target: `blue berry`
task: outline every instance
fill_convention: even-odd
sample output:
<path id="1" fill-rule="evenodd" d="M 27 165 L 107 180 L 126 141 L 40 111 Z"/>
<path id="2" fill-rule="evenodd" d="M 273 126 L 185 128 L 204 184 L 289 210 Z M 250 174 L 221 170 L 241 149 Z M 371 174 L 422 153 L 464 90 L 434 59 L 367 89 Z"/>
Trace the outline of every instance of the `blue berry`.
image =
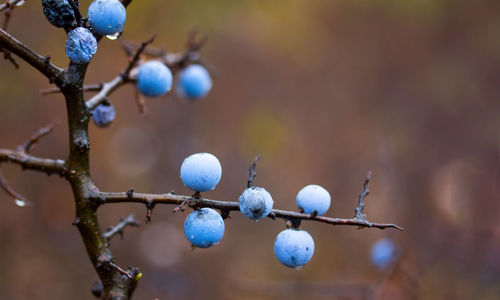
<path id="1" fill-rule="evenodd" d="M 182 164 L 180 171 L 180 176 L 185 186 L 195 191 L 202 192 L 213 190 L 219 182 L 222 174 L 222 168 L 218 159 L 214 155 L 207 153 L 197 153 L 199 154 L 194 154 L 186 158 Z"/>
<path id="2" fill-rule="evenodd" d="M 71 6 L 67 0 L 42 0 L 43 13 L 49 22 L 53 25 L 57 27 L 71 27 L 76 25 L 76 19 L 74 11 Z"/>
<path id="3" fill-rule="evenodd" d="M 218 212 L 210 208 L 202 208 L 191 213 L 186 219 L 184 225 L 184 232 L 187 239 L 194 245 L 201 248 L 207 248 L 218 243 L 223 237 L 225 229 L 224 221 Z"/>
<path id="4" fill-rule="evenodd" d="M 327 190 L 322 187 L 318 185 L 308 185 L 300 190 L 296 197 L 296 203 L 299 210 L 307 214 L 313 214 L 316 210 L 318 217 L 326 213 L 330 206 L 331 199 L 330 195 Z"/>
<path id="5" fill-rule="evenodd" d="M 303 230 L 291 229 L 286 229 L 278 234 L 274 243 L 274 253 L 279 261 L 286 266 L 294 268 L 300 267 L 308 263 L 312 257 L 314 252 L 314 242 L 310 234 Z"/>
<path id="6" fill-rule="evenodd" d="M 252 187 L 244 190 L 244 191 L 239 198 L 239 207 L 242 214 L 251 219 L 256 220 L 260 220 L 264 218 L 271 212 L 274 202 L 271 196 L 264 188 L 258 187 Z"/>
<path id="7" fill-rule="evenodd" d="M 140 66 L 139 71 L 137 75 L 137 87 L 140 93 L 146 96 L 151 97 L 155 97 L 160 96 L 170 91 L 172 84 L 172 74 L 169 68 L 162 63 L 158 61 L 148 61 Z"/>
<path id="8" fill-rule="evenodd" d="M 122 32 L 125 24 L 126 18 L 126 10 L 122 3 L 118 0 L 96 0 L 91 3 L 88 9 L 87 15 L 89 24 L 95 32 L 101 35 L 110 35 Z"/>
<path id="9" fill-rule="evenodd" d="M 193 100 L 201 98 L 205 96 L 210 91 L 212 86 L 212 82 L 210 76 L 208 72 L 204 67 L 200 65 L 195 64 L 189 66 L 183 70 L 180 74 L 179 79 L 176 86 L 176 90 L 178 94 L 182 97 Z"/>
<path id="10" fill-rule="evenodd" d="M 94 122 L 98 127 L 102 127 L 103 128 L 109 126 L 113 121 L 116 115 L 114 106 L 110 103 L 105 103 L 98 105 L 93 111 L 92 117 L 93 117 Z"/>
<path id="11" fill-rule="evenodd" d="M 87 29 L 83 27 L 78 27 L 68 33 L 68 37 L 66 41 L 66 45 L 65 49 L 68 57 L 73 63 L 81 64 L 90 62 L 91 59 L 97 50 L 97 42 L 95 38 L 91 32 Z"/>
<path id="12" fill-rule="evenodd" d="M 372 246 L 371 251 L 371 259 L 373 264 L 379 269 L 383 269 L 390 265 L 393 261 L 397 259 L 398 255 L 397 247 L 388 237 L 383 239 L 379 240 Z"/>

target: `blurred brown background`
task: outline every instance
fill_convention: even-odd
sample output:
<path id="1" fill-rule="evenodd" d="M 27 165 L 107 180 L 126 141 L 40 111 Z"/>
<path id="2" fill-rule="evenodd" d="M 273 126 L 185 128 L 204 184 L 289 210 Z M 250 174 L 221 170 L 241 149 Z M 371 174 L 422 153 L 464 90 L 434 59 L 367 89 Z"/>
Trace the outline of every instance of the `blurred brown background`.
<path id="1" fill-rule="evenodd" d="M 91 164 L 94 181 L 104 191 L 125 191 L 133 186 L 136 191 L 190 193 L 180 182 L 178 170 L 185 156 L 206 150 L 220 157 L 224 175 L 216 190 L 204 195 L 212 199 L 235 200 L 245 186 L 248 165 L 258 151 L 262 156 L 256 183 L 272 193 L 277 208 L 295 209 L 295 195 L 303 185 L 314 183 L 328 188 L 334 200 L 328 216 L 351 217 L 366 171 L 373 170 L 372 191 L 365 210 L 371 221 L 394 222 L 406 228 L 404 232 L 336 227 L 308 222 L 302 225 L 315 239 L 317 249 L 311 262 L 300 271 L 286 268 L 275 259 L 272 248 L 275 235 L 285 227 L 282 221 L 265 220 L 255 223 L 236 213 L 226 223 L 226 233 L 220 246 L 192 251 L 183 234 L 182 224 L 187 213 L 172 215 L 172 207 L 160 206 L 155 209 L 152 224 L 126 230 L 124 240 L 115 239 L 111 245 L 120 266 L 137 265 L 145 274 L 136 292 L 135 299 L 226 299 L 323 298 L 361 299 L 378 292 L 382 299 L 498 299 L 500 295 L 499 156 L 500 93 L 500 1 L 448 0 L 314 1 L 201 1 L 134 1 L 130 7 L 123 39 L 141 41 L 157 33 L 156 45 L 171 51 L 182 50 L 189 30 L 195 26 L 210 38 L 201 56 L 213 66 L 214 89 L 206 99 L 190 104 L 170 93 L 167 97 L 146 101 L 150 112 L 145 118 L 138 114 L 131 85 L 121 89 L 110 97 L 117 109 L 117 120 L 105 131 L 90 125 L 92 147 Z M 0 192 L 0 299 L 91 299 L 90 286 L 98 279 L 87 257 L 78 232 L 72 225 L 74 205 L 69 185 L 55 176 L 50 177 L 6 164 L 2 168 L 13 187 L 35 204 L 21 209 L 4 192 Z M 48 86 L 48 82 L 24 63 L 18 72 L 4 60 L 0 60 L 0 148 L 14 148 L 42 126 L 56 119 L 62 124 L 34 150 L 37 155 L 64 158 L 67 154 L 67 130 L 62 96 L 39 96 L 39 90 Z M 39 1 L 30 1 L 15 11 L 8 30 L 42 54 L 50 54 L 56 64 L 66 66 L 64 30 L 56 30 L 44 19 Z M 87 84 L 110 80 L 127 64 L 117 41 L 103 40 L 89 70 Z M 373 268 L 368 257 L 372 243 L 383 236 L 391 238 L 403 248 L 402 260 L 390 280 L 381 286 L 384 276 Z M 102 228 L 117 223 L 120 217 L 133 212 L 142 221 L 146 212 L 142 205 L 110 205 L 99 210 Z M 80 1 L 84 15 L 90 1 Z"/>

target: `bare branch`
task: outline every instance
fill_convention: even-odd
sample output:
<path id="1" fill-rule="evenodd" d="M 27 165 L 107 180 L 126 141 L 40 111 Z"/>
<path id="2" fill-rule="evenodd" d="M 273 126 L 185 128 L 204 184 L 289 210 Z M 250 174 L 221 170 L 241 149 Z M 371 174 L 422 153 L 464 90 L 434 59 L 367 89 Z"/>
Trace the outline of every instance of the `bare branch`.
<path id="1" fill-rule="evenodd" d="M 18 146 L 18 150 L 23 151 L 27 153 L 30 153 L 42 137 L 43 137 L 51 133 L 54 127 L 57 123 L 51 123 L 45 127 L 40 128 L 38 132 L 31 136 L 29 140 L 19 147 Z"/>
<path id="2" fill-rule="evenodd" d="M 63 70 L 57 67 L 50 62 L 48 58 L 41 55 L 37 53 L 19 41 L 17 40 L 4 30 L 0 28 L 0 47 L 9 51 L 15 54 L 35 68 L 47 77 L 51 83 L 55 83 L 59 86 L 63 81 L 62 74 Z"/>
<path id="3" fill-rule="evenodd" d="M 23 151 L 15 150 L 4 149 L 0 149 L 0 162 L 7 162 L 16 164 L 20 165 L 23 169 L 27 169 L 39 171 L 44 172 L 49 175 L 54 174 L 58 174 L 64 176 L 68 173 L 65 164 L 65 160 L 53 159 L 41 158 L 33 156 L 28 154 Z"/>
<path id="4" fill-rule="evenodd" d="M 139 222 L 135 221 L 134 214 L 130 214 L 129 216 L 125 218 L 121 218 L 120 223 L 115 226 L 108 229 L 106 233 L 104 233 L 104 238 L 109 241 L 115 236 L 119 234 L 123 239 L 123 231 L 127 226 L 131 226 L 138 227 L 140 226 Z"/>
<path id="5" fill-rule="evenodd" d="M 123 193 L 112 193 L 100 192 L 95 196 L 95 200 L 99 201 L 103 204 L 110 203 L 141 203 L 146 205 L 149 203 L 156 204 L 179 205 L 185 203 L 190 203 L 191 196 L 168 194 L 151 194 L 135 193 L 131 194 Z M 345 225 L 363 227 L 372 227 L 381 229 L 392 228 L 402 230 L 404 229 L 394 224 L 373 223 L 366 220 L 362 220 L 354 218 L 350 219 L 332 218 L 320 216 L 316 216 L 295 212 L 276 209 L 273 209 L 269 216 L 271 218 L 281 218 L 287 220 L 306 220 L 313 221 L 335 225 Z M 238 211 L 239 207 L 238 202 L 213 200 L 200 198 L 193 204 L 197 207 L 207 207 L 227 211 Z"/>

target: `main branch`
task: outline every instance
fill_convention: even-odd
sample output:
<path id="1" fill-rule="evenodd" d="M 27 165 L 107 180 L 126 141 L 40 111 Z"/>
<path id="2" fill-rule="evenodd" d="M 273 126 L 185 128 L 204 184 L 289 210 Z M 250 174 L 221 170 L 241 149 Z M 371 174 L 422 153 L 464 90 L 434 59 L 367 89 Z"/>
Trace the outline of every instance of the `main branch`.
<path id="1" fill-rule="evenodd" d="M 119 193 L 112 193 L 100 192 L 95 195 L 95 199 L 99 201 L 103 204 L 110 203 L 141 203 L 150 207 L 158 204 L 177 205 L 182 205 L 186 203 L 193 208 L 206 207 L 218 209 L 222 211 L 239 211 L 239 207 L 238 202 L 214 200 L 202 198 L 193 198 L 192 196 L 176 195 L 171 193 L 165 194 L 148 194 L 131 192 Z M 373 223 L 366 220 L 362 220 L 355 218 L 348 219 L 324 217 L 284 210 L 273 209 L 269 215 L 270 218 L 279 218 L 287 220 L 305 220 L 319 222 L 334 225 L 344 225 L 362 227 L 372 227 L 381 229 L 390 228 L 395 228 L 399 230 L 404 229 L 394 224 Z"/>

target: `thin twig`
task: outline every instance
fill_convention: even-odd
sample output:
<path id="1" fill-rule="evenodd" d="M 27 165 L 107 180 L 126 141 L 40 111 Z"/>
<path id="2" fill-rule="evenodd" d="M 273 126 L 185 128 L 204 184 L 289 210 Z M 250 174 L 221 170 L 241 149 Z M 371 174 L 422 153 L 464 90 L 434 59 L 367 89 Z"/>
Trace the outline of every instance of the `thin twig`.
<path id="1" fill-rule="evenodd" d="M 371 171 L 369 171 L 365 179 L 363 186 L 363 190 L 358 199 L 358 205 L 355 210 L 355 214 L 354 218 L 357 219 L 362 220 L 366 220 L 366 216 L 363 212 L 364 206 L 364 199 L 370 194 L 369 185 L 371 178 Z"/>
<path id="2" fill-rule="evenodd" d="M 109 241 L 115 236 L 119 234 L 123 239 L 123 230 L 128 226 L 138 227 L 140 226 L 139 222 L 135 221 L 134 214 L 130 214 L 129 216 L 125 218 L 121 218 L 120 223 L 108 229 L 104 234 L 105 239 Z"/>
<path id="3" fill-rule="evenodd" d="M 0 187 L 11 196 L 15 200 L 17 205 L 21 206 L 25 206 L 29 203 L 26 198 L 11 188 L 4 176 L 0 168 Z"/>
<path id="4" fill-rule="evenodd" d="M 146 106 L 144 97 L 140 94 L 140 93 L 136 88 L 135 93 L 135 101 L 136 103 L 140 114 L 145 115 L 146 115 L 148 111 Z"/>
<path id="5" fill-rule="evenodd" d="M 261 155 L 257 154 L 253 162 L 249 168 L 249 176 L 247 186 L 249 188 L 253 187 L 253 182 L 256 176 L 256 172 L 255 169 L 260 158 L 260 156 Z"/>
<path id="6" fill-rule="evenodd" d="M 54 128 L 55 125 L 57 125 L 57 122 L 52 122 L 54 123 L 51 123 L 45 127 L 40 128 L 38 132 L 31 136 L 29 140 L 22 145 L 18 147 L 18 150 L 23 151 L 27 153 L 30 153 L 34 148 L 41 138 L 51 133 Z"/>
<path id="7" fill-rule="evenodd" d="M 130 61 L 126 69 L 125 70 L 121 75 L 127 78 L 130 78 L 130 73 L 132 69 L 136 66 L 139 60 L 141 55 L 147 46 L 151 44 L 154 40 L 156 37 L 156 35 L 153 35 L 149 40 L 142 42 L 140 46 L 135 53 L 134 56 L 130 57 Z"/>

